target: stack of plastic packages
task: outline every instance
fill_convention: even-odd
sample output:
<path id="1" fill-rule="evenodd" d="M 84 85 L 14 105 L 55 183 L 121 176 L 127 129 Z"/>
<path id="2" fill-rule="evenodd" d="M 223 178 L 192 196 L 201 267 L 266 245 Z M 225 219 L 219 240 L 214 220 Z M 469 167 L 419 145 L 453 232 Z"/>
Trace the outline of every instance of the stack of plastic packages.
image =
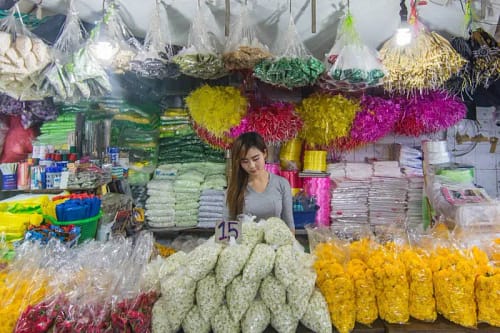
<path id="1" fill-rule="evenodd" d="M 331 201 L 331 213 L 330 217 L 333 225 L 337 225 L 346 223 L 351 224 L 368 224 L 368 198 L 370 182 L 370 176 L 367 172 L 365 166 L 358 166 L 363 163 L 336 163 L 329 164 L 327 168 L 330 173 L 330 178 L 333 183 Z M 349 172 L 349 178 L 346 177 L 347 171 Z M 362 170 L 358 173 L 354 170 Z"/>
<path id="2" fill-rule="evenodd" d="M 374 161 L 373 163 L 372 161 L 373 169 L 373 175 L 376 177 L 400 177 L 402 176 L 400 168 L 398 161 Z"/>
<path id="3" fill-rule="evenodd" d="M 211 228 L 215 227 L 216 222 L 221 221 L 223 218 L 225 203 L 225 198 L 224 189 L 227 184 L 225 174 L 225 164 L 219 163 L 210 163 L 208 168 L 205 170 L 211 170 L 209 175 L 207 172 L 204 182 L 201 186 L 202 190 L 200 196 L 198 222 L 198 226 L 204 228 Z"/>
<path id="4" fill-rule="evenodd" d="M 422 162 L 422 154 L 421 150 L 401 145 L 397 145 L 396 150 L 396 156 L 399 162 L 402 173 L 408 178 L 407 209 L 407 222 L 409 230 L 422 231 L 423 223 L 422 211 L 424 182 Z"/>
<path id="5" fill-rule="evenodd" d="M 370 223 L 374 228 L 376 233 L 379 226 L 383 226 L 382 229 L 386 226 L 399 226 L 404 229 L 405 223 L 407 203 L 408 180 L 400 174 L 393 174 L 393 177 L 372 177 L 370 185 L 368 198 L 369 214 Z"/>
<path id="6" fill-rule="evenodd" d="M 128 152 L 129 162 L 128 180 L 131 185 L 144 184 L 149 180 L 150 176 L 156 167 L 158 158 L 158 128 L 159 124 L 158 109 L 156 106 L 146 105 L 136 106 L 125 103 L 121 103 L 114 111 L 119 111 L 113 117 L 111 125 L 111 131 L 110 146 L 119 148 L 120 152 Z"/>
<path id="7" fill-rule="evenodd" d="M 148 198 L 146 202 L 146 220 L 149 227 L 158 228 L 172 227 L 175 226 L 175 207 L 176 199 L 173 190 L 173 181 L 169 179 L 152 179 L 147 185 Z"/>
<path id="8" fill-rule="evenodd" d="M 223 152 L 212 148 L 200 140 L 191 126 L 189 115 L 187 109 L 181 108 L 168 108 L 160 115 L 160 128 L 159 163 L 185 163 L 203 161 L 209 161 L 220 162 L 224 161 L 224 156 Z"/>
<path id="9" fill-rule="evenodd" d="M 43 145 L 52 145 L 56 149 L 70 149 L 67 147 L 68 141 L 68 136 L 75 133 L 77 112 L 83 112 L 87 109 L 82 105 L 68 105 L 61 107 L 60 112 L 61 113 L 56 120 L 44 122 L 40 129 L 41 135 L 37 137 L 37 143 Z"/>
<path id="10" fill-rule="evenodd" d="M 201 184 L 204 180 L 204 175 L 202 172 L 195 169 L 188 169 L 186 170 L 181 170 L 173 183 L 176 203 L 175 206 L 175 225 L 181 227 L 192 227 L 198 225 L 198 215 L 199 203 L 201 188 Z"/>

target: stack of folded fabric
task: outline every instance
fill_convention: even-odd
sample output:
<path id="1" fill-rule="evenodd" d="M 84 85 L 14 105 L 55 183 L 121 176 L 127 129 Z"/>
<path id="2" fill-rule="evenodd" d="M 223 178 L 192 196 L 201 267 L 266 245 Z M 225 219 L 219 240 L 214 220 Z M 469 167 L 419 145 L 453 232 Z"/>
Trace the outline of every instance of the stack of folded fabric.
<path id="1" fill-rule="evenodd" d="M 422 231 L 424 226 L 423 223 L 422 209 L 423 205 L 423 196 L 424 180 L 423 176 L 411 176 L 407 178 L 409 183 L 408 182 L 407 213 L 407 221 L 409 230 Z"/>
<path id="2" fill-rule="evenodd" d="M 155 228 L 171 227 L 175 226 L 175 206 L 176 199 L 173 190 L 173 182 L 169 180 L 152 179 L 147 185 L 148 198 L 145 205 L 146 209 L 145 215 L 148 226 Z"/>
<path id="3" fill-rule="evenodd" d="M 363 180 L 335 179 L 331 178 L 333 182 L 331 201 L 331 211 L 330 218 L 332 222 L 332 225 L 345 224 L 368 224 L 368 199 L 370 180 Z"/>
<path id="4" fill-rule="evenodd" d="M 371 164 L 373 164 L 373 175 L 377 177 L 401 177 L 403 176 L 398 161 L 375 161 Z"/>
<path id="5" fill-rule="evenodd" d="M 200 198 L 200 203 L 198 219 L 198 226 L 202 228 L 213 228 L 217 222 L 222 220 L 225 207 L 225 199 L 224 190 L 206 189 L 202 191 Z"/>
<path id="6" fill-rule="evenodd" d="M 406 178 L 400 177 L 373 177 L 371 180 L 368 199 L 369 211 L 369 218 L 371 226 L 378 226 L 382 225 L 387 226 L 397 226 L 403 228 L 405 227 L 405 223 L 407 202 L 408 182 Z"/>
<path id="7" fill-rule="evenodd" d="M 373 174 L 373 168 L 371 164 L 367 163 L 354 163 L 348 162 L 350 163 L 346 163 L 346 178 L 356 180 L 365 179 L 369 179 Z"/>

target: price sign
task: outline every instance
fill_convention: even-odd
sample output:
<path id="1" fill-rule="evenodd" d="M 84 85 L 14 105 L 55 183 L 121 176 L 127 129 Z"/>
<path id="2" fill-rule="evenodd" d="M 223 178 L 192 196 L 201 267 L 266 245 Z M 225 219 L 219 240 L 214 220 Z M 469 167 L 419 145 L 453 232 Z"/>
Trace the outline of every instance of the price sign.
<path id="1" fill-rule="evenodd" d="M 239 244 L 242 237 L 242 229 L 240 221 L 220 221 L 216 223 L 215 230 L 215 241 L 219 243 L 227 243 L 232 236 Z"/>

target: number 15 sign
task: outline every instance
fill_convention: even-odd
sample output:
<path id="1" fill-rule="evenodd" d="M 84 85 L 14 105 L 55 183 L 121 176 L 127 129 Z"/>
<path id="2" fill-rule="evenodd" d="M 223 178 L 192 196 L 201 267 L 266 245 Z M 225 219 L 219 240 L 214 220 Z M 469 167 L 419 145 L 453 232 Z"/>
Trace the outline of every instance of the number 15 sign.
<path id="1" fill-rule="evenodd" d="M 242 229 L 240 221 L 220 221 L 216 223 L 215 230 L 215 241 L 219 243 L 227 243 L 231 237 L 235 239 L 239 244 L 242 237 Z"/>

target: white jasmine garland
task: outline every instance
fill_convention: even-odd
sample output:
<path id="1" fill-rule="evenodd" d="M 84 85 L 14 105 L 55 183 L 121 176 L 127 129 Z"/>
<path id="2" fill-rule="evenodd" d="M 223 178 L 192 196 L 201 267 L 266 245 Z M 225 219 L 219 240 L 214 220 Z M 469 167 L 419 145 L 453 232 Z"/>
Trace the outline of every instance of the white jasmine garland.
<path id="1" fill-rule="evenodd" d="M 273 275 L 269 275 L 262 281 L 259 292 L 261 298 L 265 304 L 272 312 L 278 309 L 280 305 L 286 304 L 286 289 Z"/>
<path id="2" fill-rule="evenodd" d="M 219 309 L 211 321 L 212 329 L 214 333 L 240 333 L 240 327 L 239 322 L 233 320 L 226 305 L 224 304 L 219 307 Z"/>
<path id="3" fill-rule="evenodd" d="M 264 223 L 264 238 L 266 243 L 276 247 L 293 244 L 294 236 L 291 232 L 289 228 L 284 221 L 276 217 L 272 217 L 263 222 L 260 223 Z"/>
<path id="4" fill-rule="evenodd" d="M 243 279 L 241 275 L 239 275 L 229 284 L 226 290 L 226 299 L 229 310 L 232 317 L 236 322 L 239 322 L 250 305 L 255 298 L 259 289 L 260 284 L 260 280 L 256 281 L 248 281 Z"/>
<path id="5" fill-rule="evenodd" d="M 318 289 L 315 289 L 310 299 L 306 312 L 300 321 L 305 326 L 313 331 L 317 333 L 332 333 L 332 325 L 329 312 L 328 305 L 324 297 Z"/>
<path id="6" fill-rule="evenodd" d="M 222 303 L 225 295 L 224 288 L 219 285 L 216 281 L 215 275 L 211 273 L 197 283 L 196 296 L 196 302 L 199 308 L 202 317 L 206 320 L 210 320 L 215 314 Z"/>
<path id="7" fill-rule="evenodd" d="M 183 321 L 182 326 L 184 333 L 209 333 L 211 329 L 210 321 L 202 317 L 198 306 L 196 304 L 189 312 Z"/>
<path id="8" fill-rule="evenodd" d="M 306 269 L 296 276 L 296 277 L 288 287 L 287 290 L 287 300 L 290 307 L 295 318 L 299 319 L 302 318 L 306 311 L 309 303 L 309 300 L 314 290 L 315 283 L 316 279 L 316 273 L 310 269 Z"/>
<path id="9" fill-rule="evenodd" d="M 296 332 L 298 326 L 299 320 L 294 317 L 291 310 L 290 306 L 286 304 L 282 304 L 276 309 L 271 313 L 271 324 L 273 328 L 275 328 L 278 333 L 292 333 Z"/>
<path id="10" fill-rule="evenodd" d="M 257 298 L 251 304 L 241 321 L 241 327 L 243 333 L 262 333 L 266 329 L 270 322 L 271 313 L 264 303 L 261 299 Z"/>
<path id="11" fill-rule="evenodd" d="M 254 281 L 260 281 L 271 273 L 273 269 L 276 252 L 272 247 L 266 244 L 257 244 L 254 248 L 246 265 L 243 271 L 243 276 L 245 280 Z"/>
<path id="12" fill-rule="evenodd" d="M 241 273 L 251 253 L 252 248 L 247 245 L 234 243 L 230 245 L 223 249 L 219 257 L 215 271 L 216 275 L 217 283 L 223 287 L 226 287 L 235 277 Z"/>

